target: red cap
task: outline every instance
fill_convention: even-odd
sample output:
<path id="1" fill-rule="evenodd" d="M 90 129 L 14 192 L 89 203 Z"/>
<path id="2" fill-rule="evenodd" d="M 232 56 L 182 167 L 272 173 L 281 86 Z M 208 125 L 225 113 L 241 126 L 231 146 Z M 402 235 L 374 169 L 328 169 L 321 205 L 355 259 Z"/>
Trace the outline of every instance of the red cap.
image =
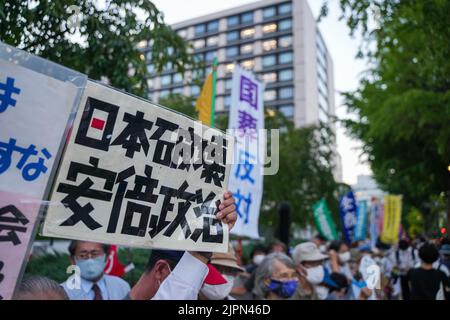
<path id="1" fill-rule="evenodd" d="M 217 269 L 210 264 L 208 262 L 207 266 L 209 270 L 207 275 L 204 281 L 205 284 L 214 285 L 218 285 L 227 283 L 227 281 Z"/>

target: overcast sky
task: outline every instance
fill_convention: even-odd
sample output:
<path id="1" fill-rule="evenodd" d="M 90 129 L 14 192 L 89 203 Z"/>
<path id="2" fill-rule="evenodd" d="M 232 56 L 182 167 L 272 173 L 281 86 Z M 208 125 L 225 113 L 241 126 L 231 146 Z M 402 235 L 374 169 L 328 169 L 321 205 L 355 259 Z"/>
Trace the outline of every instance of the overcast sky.
<path id="1" fill-rule="evenodd" d="M 338 21 L 339 13 L 337 5 L 337 0 L 333 0 L 331 5 L 328 17 L 322 20 L 319 25 L 321 31 L 334 62 L 334 70 L 336 94 L 336 112 L 339 117 L 346 117 L 347 115 L 345 106 L 342 106 L 342 99 L 339 92 L 353 90 L 357 88 L 359 75 L 366 67 L 364 62 L 354 58 L 358 47 L 358 39 L 353 39 L 348 36 L 348 30 L 344 21 Z M 248 3 L 255 2 L 254 0 L 152 0 L 164 14 L 165 21 L 170 24 L 178 22 L 206 14 L 219 11 Z M 338 127 L 337 138 L 338 150 L 342 157 L 343 171 L 343 181 L 349 184 L 355 184 L 358 174 L 371 174 L 370 168 L 359 158 L 360 150 L 360 144 L 356 141 L 351 139 L 347 136 L 342 128 Z M 322 0 L 307 0 L 315 17 L 318 15 Z"/>

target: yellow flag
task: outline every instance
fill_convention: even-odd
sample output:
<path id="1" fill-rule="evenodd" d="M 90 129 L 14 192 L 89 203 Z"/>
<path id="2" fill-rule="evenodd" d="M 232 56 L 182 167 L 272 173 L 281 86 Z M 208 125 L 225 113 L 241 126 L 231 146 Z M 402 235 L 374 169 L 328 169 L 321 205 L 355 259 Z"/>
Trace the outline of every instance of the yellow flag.
<path id="1" fill-rule="evenodd" d="M 401 219 L 402 203 L 401 196 L 393 195 L 387 195 L 384 199 L 384 216 L 383 229 L 381 235 L 381 239 L 384 243 L 393 244 L 398 242 L 398 237 Z"/>
<path id="2" fill-rule="evenodd" d="M 198 117 L 201 122 L 206 125 L 211 126 L 211 118 L 213 98 L 213 73 L 210 73 L 206 79 L 201 92 L 199 96 L 196 101 L 196 110 L 199 114 Z"/>

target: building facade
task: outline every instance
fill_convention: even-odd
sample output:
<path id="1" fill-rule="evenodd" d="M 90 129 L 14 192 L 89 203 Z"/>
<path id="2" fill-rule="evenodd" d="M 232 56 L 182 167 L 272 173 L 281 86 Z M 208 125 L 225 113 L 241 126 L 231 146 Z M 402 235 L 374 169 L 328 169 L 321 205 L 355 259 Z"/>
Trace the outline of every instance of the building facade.
<path id="1" fill-rule="evenodd" d="M 264 107 L 276 109 L 292 120 L 297 127 L 316 124 L 320 121 L 328 123 L 335 112 L 333 62 L 306 0 L 263 0 L 188 20 L 172 25 L 173 29 L 193 46 L 193 54 L 207 65 L 211 65 L 216 56 L 218 61 L 216 92 L 216 113 L 226 112 L 230 109 L 232 72 L 236 63 L 247 69 L 252 70 L 266 85 L 264 96 Z M 184 77 L 173 70 L 168 64 L 160 74 L 156 74 L 153 66 L 149 63 L 148 68 L 150 74 L 149 83 L 151 90 L 149 99 L 155 101 L 172 93 L 179 93 L 196 97 L 200 93 L 201 87 L 192 84 L 192 75 L 188 72 Z M 341 168 L 340 159 L 334 143 L 335 159 L 335 178 L 341 182 Z M 147 46 L 147 57 L 151 50 Z"/>

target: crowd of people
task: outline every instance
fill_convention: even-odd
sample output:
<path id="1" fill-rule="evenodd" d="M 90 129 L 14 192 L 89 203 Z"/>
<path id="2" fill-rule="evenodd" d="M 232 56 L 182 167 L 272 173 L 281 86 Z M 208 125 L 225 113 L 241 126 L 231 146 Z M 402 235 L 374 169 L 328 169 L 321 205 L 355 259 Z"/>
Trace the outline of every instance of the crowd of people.
<path id="1" fill-rule="evenodd" d="M 323 300 L 450 300 L 450 243 L 449 239 L 431 240 L 417 238 L 412 241 L 403 238 L 394 247 L 379 242 L 374 248 L 362 241 L 351 245 L 339 240 L 329 242 L 319 235 L 290 249 L 278 240 L 267 246 L 254 244 L 248 265 L 240 266 L 240 260 L 231 244 L 227 253 L 208 253 L 167 250 L 152 250 L 145 272 L 133 287 L 119 277 L 107 275 L 104 271 L 108 246 L 99 243 L 83 241 L 72 241 L 69 248 L 71 262 L 79 268 L 79 275 L 70 277 L 66 282 L 59 284 L 48 278 L 34 276 L 24 279 L 16 292 L 15 299 L 59 299 L 92 300 L 226 300 L 243 299 L 258 300 L 262 299 Z"/>

